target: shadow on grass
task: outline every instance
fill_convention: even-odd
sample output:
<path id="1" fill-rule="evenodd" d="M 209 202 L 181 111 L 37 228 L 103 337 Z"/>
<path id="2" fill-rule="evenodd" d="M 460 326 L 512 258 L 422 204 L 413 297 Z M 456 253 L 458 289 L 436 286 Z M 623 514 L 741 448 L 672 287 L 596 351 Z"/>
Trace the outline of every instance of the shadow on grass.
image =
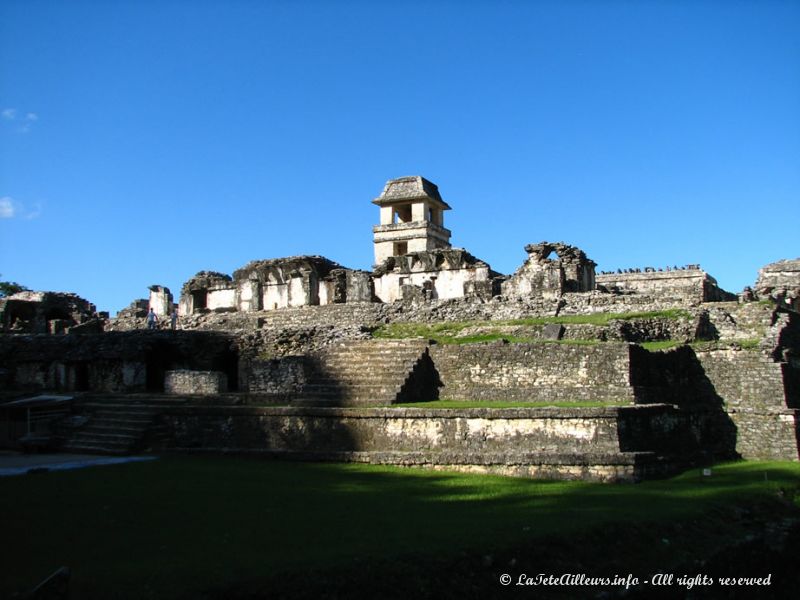
<path id="1" fill-rule="evenodd" d="M 800 465 L 785 463 L 738 463 L 717 468 L 710 478 L 692 472 L 673 479 L 634 485 L 608 485 L 577 482 L 552 482 L 359 465 L 289 463 L 230 457 L 171 457 L 154 462 L 1 479 L 0 490 L 4 537 L 13 551 L 3 566 L 8 571 L 0 583 L 0 595 L 29 588 L 59 566 L 68 565 L 73 571 L 72 592 L 76 598 L 158 598 L 199 597 L 203 590 L 223 590 L 247 581 L 255 589 L 283 574 L 301 578 L 306 571 L 353 573 L 354 565 L 406 564 L 411 556 L 418 569 L 429 561 L 454 560 L 462 553 L 474 555 L 496 554 L 506 548 L 541 539 L 639 525 L 695 518 L 731 505 L 774 496 L 780 488 L 794 489 L 800 481 Z"/>

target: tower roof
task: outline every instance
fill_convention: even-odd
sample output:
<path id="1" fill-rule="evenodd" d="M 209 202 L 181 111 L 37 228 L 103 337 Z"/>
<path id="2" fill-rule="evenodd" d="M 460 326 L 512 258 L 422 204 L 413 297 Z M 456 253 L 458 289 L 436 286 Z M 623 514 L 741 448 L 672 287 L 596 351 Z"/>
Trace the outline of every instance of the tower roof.
<path id="1" fill-rule="evenodd" d="M 443 210 L 448 210 L 451 208 L 441 197 L 439 193 L 438 188 L 435 184 L 420 176 L 409 176 L 391 180 L 387 182 L 380 196 L 372 201 L 378 206 L 394 204 L 416 200 L 427 200 Z"/>

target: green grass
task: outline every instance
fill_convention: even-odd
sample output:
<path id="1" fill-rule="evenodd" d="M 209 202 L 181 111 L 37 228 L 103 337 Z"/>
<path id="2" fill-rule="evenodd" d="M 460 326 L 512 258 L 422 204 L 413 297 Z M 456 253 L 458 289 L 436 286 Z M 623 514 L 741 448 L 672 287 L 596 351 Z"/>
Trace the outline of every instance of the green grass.
<path id="1" fill-rule="evenodd" d="M 630 406 L 630 402 L 573 401 L 551 402 L 495 401 L 449 400 L 445 399 L 425 402 L 406 403 L 389 405 L 390 407 L 409 408 L 449 409 L 458 408 L 541 408 L 545 407 L 568 408 L 598 408 L 618 406 Z"/>
<path id="2" fill-rule="evenodd" d="M 599 343 L 599 340 L 585 339 L 569 339 L 555 340 L 516 336 L 499 333 L 487 333 L 467 336 L 454 337 L 444 336 L 436 336 L 429 338 L 443 344 L 469 344 L 502 341 L 513 343 L 525 343 L 575 345 L 595 345 Z"/>
<path id="3" fill-rule="evenodd" d="M 748 338 L 750 339 L 732 340 L 723 342 L 717 341 L 708 341 L 702 340 L 691 342 L 687 344 L 696 350 L 703 350 L 720 349 L 736 347 L 746 350 L 758 350 L 761 340 L 757 338 Z M 667 350 L 685 345 L 685 342 L 676 340 L 660 340 L 660 341 L 641 342 L 639 345 L 649 351 L 656 351 Z"/>
<path id="4" fill-rule="evenodd" d="M 61 565 L 72 568 L 72 598 L 158 598 L 193 597 L 208 588 L 262 580 L 278 573 L 304 573 L 310 569 L 352 567 L 355 561 L 387 560 L 410 555 L 422 561 L 436 557 L 458 557 L 460 551 L 490 552 L 547 535 L 568 536 L 602 526 L 658 523 L 697 518 L 712 510 L 723 511 L 726 521 L 731 506 L 774 496 L 779 488 L 796 489 L 800 483 L 799 463 L 735 463 L 715 468 L 713 477 L 701 477 L 697 469 L 670 480 L 628 485 L 552 482 L 362 465 L 290 463 L 231 457 L 170 457 L 151 462 L 0 478 L 0 510 L 5 551 L 0 598 L 33 585 Z"/>
<path id="5" fill-rule="evenodd" d="M 549 324 L 586 324 L 606 326 L 613 320 L 627 320 L 653 318 L 688 319 L 692 316 L 685 310 L 676 309 L 660 311 L 620 313 L 599 313 L 588 315 L 575 315 L 555 317 L 535 317 L 511 320 L 485 321 L 468 321 L 433 323 L 390 323 L 379 327 L 373 332 L 373 336 L 379 338 L 401 339 L 417 337 L 432 339 L 440 343 L 475 343 L 493 341 L 504 339 L 511 342 L 544 342 L 553 340 L 543 340 L 536 338 L 516 337 L 497 331 L 496 327 L 519 326 L 543 326 Z M 482 333 L 468 336 L 458 336 L 462 331 L 472 326 L 486 330 Z M 559 343 L 572 344 L 594 344 L 597 340 L 559 340 Z"/>
<path id="6" fill-rule="evenodd" d="M 761 340 L 756 338 L 752 338 L 750 339 L 745 339 L 739 340 L 733 343 L 738 344 L 741 348 L 751 350 L 758 349 L 760 344 Z"/>
<path id="7" fill-rule="evenodd" d="M 676 340 L 661 340 L 657 341 L 652 341 L 640 343 L 639 345 L 649 351 L 655 351 L 666 350 L 674 348 L 681 346 L 685 344 L 685 342 Z"/>

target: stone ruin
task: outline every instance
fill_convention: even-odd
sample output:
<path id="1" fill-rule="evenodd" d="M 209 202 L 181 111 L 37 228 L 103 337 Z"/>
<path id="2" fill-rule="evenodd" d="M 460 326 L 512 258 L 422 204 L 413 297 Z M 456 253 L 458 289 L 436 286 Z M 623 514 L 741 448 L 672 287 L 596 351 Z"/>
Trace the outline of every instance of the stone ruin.
<path id="1" fill-rule="evenodd" d="M 118 313 L 118 318 L 145 318 L 151 308 L 158 317 L 162 318 L 169 315 L 179 307 L 173 302 L 173 296 L 169 288 L 158 285 L 152 285 L 148 288 L 150 292 L 148 299 L 138 299 L 133 301 L 129 306 Z"/>
<path id="2" fill-rule="evenodd" d="M 694 265 L 686 269 L 635 269 L 595 275 L 596 264 L 580 248 L 561 242 L 542 242 L 525 246 L 529 258 L 512 276 L 506 276 L 493 270 L 488 262 L 477 258 L 462 248 L 453 248 L 450 243 L 451 232 L 444 227 L 444 211 L 452 209 L 442 198 L 437 186 L 423 177 L 413 176 L 388 181 L 379 197 L 372 201 L 379 207 L 380 223 L 373 228 L 374 267 L 372 272 L 350 269 L 322 256 L 301 256 L 254 261 L 236 271 L 232 277 L 223 273 L 200 272 L 182 286 L 179 314 L 184 317 L 204 311 L 231 312 L 254 312 L 330 304 L 419 302 L 463 299 L 484 302 L 494 299 L 557 299 L 566 294 L 597 292 L 613 295 L 635 294 L 690 304 L 733 300 L 737 297 L 721 289 L 712 277 Z"/>
<path id="3" fill-rule="evenodd" d="M 232 278 L 228 275 L 221 273 L 209 271 L 201 271 L 182 285 L 179 307 L 179 314 L 186 315 L 201 310 L 221 308 L 235 308 L 235 288 L 232 283 Z"/>
<path id="4" fill-rule="evenodd" d="M 463 249 L 446 248 L 412 252 L 399 256 L 389 256 L 372 272 L 377 298 L 383 302 L 389 303 L 399 300 L 431 300 L 469 297 L 487 300 L 497 294 L 502 276 L 492 270 L 488 264 L 476 258 Z"/>
<path id="5" fill-rule="evenodd" d="M 539 293 L 544 295 L 559 296 L 568 292 L 587 292 L 595 289 L 595 263 L 589 259 L 583 251 L 576 247 L 559 242 L 553 243 L 544 241 L 538 244 L 528 244 L 525 249 L 529 256 L 527 260 L 502 286 L 502 294 L 509 297 L 524 297 Z"/>
<path id="6" fill-rule="evenodd" d="M 336 303 L 371 302 L 374 297 L 372 281 L 368 272 L 345 268 L 331 260 L 320 256 L 298 256 L 285 258 L 253 261 L 235 272 L 233 277 L 215 272 L 200 272 L 182 286 L 180 309 L 181 316 L 206 311 L 226 312 L 231 311 L 253 312 L 304 306 L 316 306 Z"/>
<path id="7" fill-rule="evenodd" d="M 112 320 L 102 319 L 88 302 L 68 294 L 27 293 L 0 300 L 0 380 L 7 389 L 22 391 L 60 390 L 78 394 L 72 410 L 89 418 L 89 427 L 63 434 L 62 447 L 75 451 L 132 452 L 148 445 L 185 451 L 234 450 L 287 458 L 366 461 L 519 475 L 614 480 L 658 476 L 716 457 L 797 459 L 800 434 L 800 260 L 776 262 L 763 268 L 753 289 L 739 297 L 725 291 L 700 267 L 625 269 L 599 274 L 583 250 L 558 241 L 526 245 L 527 261 L 511 276 L 502 275 L 464 249 L 451 246 L 443 215 L 450 208 L 434 184 L 420 176 L 390 180 L 374 203 L 380 208 L 380 223 L 373 228 L 374 266 L 371 272 L 348 268 L 322 256 L 300 256 L 252 261 L 232 274 L 202 271 L 181 286 L 179 331 L 144 331 L 144 319 L 149 307 L 162 317 L 176 308 L 168 287 L 152 285 L 148 299 L 138 300 Z M 459 323 L 456 344 L 434 343 L 426 338 L 384 339 L 378 334 L 385 325 L 435 326 L 448 322 Z M 439 410 L 395 407 L 397 403 L 430 401 L 441 398 L 478 404 L 473 408 Z M 628 314 L 608 321 L 552 320 L 556 315 L 574 317 L 599 313 Z M 129 432 L 114 445 L 97 432 L 122 426 Z M 667 352 L 649 351 L 641 344 L 654 341 L 677 344 Z M 499 409 L 485 403 L 504 400 L 524 403 L 521 408 Z M 601 403 L 596 408 L 580 408 L 582 402 Z M 30 335 L 63 332 L 95 335 Z"/>
<path id="8" fill-rule="evenodd" d="M 758 299 L 771 300 L 780 306 L 800 312 L 800 258 L 792 260 L 786 259 L 767 265 L 760 270 L 755 287 L 755 294 Z"/>
<path id="9" fill-rule="evenodd" d="M 107 313 L 97 313 L 95 306 L 86 300 L 74 294 L 51 292 L 22 291 L 5 298 L 0 298 L 0 325 L 4 333 L 38 333 L 61 334 L 82 325 L 87 325 L 92 322 L 99 323 L 100 319 L 107 318 Z"/>
<path id="10" fill-rule="evenodd" d="M 450 248 L 451 232 L 444 227 L 443 212 L 451 208 L 443 200 L 436 185 L 420 176 L 413 176 L 387 181 L 381 195 L 372 202 L 380 207 L 380 224 L 373 228 L 374 242 L 375 266 L 382 264 L 387 258 L 404 255 L 408 253 Z"/>

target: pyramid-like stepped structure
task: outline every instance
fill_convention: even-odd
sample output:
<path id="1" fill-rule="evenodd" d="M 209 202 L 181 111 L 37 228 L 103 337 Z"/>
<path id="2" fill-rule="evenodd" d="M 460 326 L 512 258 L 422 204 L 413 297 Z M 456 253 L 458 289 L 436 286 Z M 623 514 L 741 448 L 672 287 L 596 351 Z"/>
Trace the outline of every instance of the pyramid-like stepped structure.
<path id="1" fill-rule="evenodd" d="M 316 366 L 300 397 L 292 403 L 296 406 L 349 406 L 388 405 L 406 401 L 433 400 L 436 390 L 432 384 L 428 384 L 430 397 L 419 398 L 419 385 L 425 386 L 425 381 L 413 381 L 415 376 L 420 380 L 426 379 L 423 362 L 428 358 L 427 340 L 365 340 L 344 342 L 333 347 L 318 356 Z"/>
<path id="2" fill-rule="evenodd" d="M 101 398 L 93 399 L 83 404 L 83 408 L 91 414 L 89 422 L 68 439 L 63 449 L 70 452 L 122 455 L 130 454 L 142 450 L 146 437 L 158 434 L 159 427 L 155 419 L 163 410 L 155 404 L 153 399 L 140 397 L 134 398 L 117 397 L 107 399 Z"/>

